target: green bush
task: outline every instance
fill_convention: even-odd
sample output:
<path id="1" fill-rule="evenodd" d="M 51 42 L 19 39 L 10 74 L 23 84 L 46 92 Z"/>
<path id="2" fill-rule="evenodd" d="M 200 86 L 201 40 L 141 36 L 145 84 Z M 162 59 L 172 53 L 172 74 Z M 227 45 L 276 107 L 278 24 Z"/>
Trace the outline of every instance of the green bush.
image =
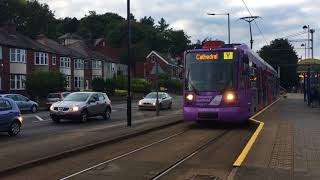
<path id="1" fill-rule="evenodd" d="M 48 94 L 49 93 L 60 92 L 65 90 L 66 83 L 66 79 L 64 75 L 59 72 L 35 72 L 27 76 L 26 81 L 26 92 L 33 98 L 38 98 L 45 99 Z"/>
<path id="2" fill-rule="evenodd" d="M 127 96 L 127 90 L 117 90 L 117 88 L 115 91 L 115 95 L 118 96 Z"/>
<path id="3" fill-rule="evenodd" d="M 183 85 L 181 81 L 180 80 L 172 79 L 162 78 L 164 79 L 159 79 L 159 87 L 163 87 L 163 88 L 167 89 L 167 91 L 178 94 L 181 94 L 183 90 Z"/>
<path id="4" fill-rule="evenodd" d="M 143 79 L 136 79 L 132 80 L 132 85 L 131 83 L 132 91 L 132 92 L 143 93 L 147 93 L 151 91 L 151 84 L 147 81 Z"/>
<path id="5" fill-rule="evenodd" d="M 115 84 L 116 89 L 120 89 L 123 90 L 127 89 L 127 77 L 122 75 L 118 75 L 120 76 L 115 76 L 113 79 L 113 80 Z"/>
<path id="6" fill-rule="evenodd" d="M 92 87 L 93 91 L 100 92 L 105 92 L 106 88 L 104 79 L 102 78 L 97 78 L 93 79 L 92 83 Z"/>
<path id="7" fill-rule="evenodd" d="M 106 79 L 105 84 L 105 89 L 108 95 L 112 95 L 111 96 L 115 94 L 116 84 L 115 86 L 115 81 L 112 79 Z"/>

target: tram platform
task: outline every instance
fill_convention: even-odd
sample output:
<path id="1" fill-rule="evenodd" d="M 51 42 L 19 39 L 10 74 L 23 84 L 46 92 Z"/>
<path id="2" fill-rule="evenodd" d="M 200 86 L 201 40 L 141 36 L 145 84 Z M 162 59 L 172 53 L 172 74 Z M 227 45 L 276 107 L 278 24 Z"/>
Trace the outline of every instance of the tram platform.
<path id="1" fill-rule="evenodd" d="M 265 123 L 263 128 L 244 161 L 241 166 L 237 168 L 233 179 L 239 180 L 256 179 L 313 179 L 320 179 L 320 108 L 309 108 L 303 99 L 303 94 L 288 94 L 287 97 L 280 100 L 258 116 L 254 118 Z"/>

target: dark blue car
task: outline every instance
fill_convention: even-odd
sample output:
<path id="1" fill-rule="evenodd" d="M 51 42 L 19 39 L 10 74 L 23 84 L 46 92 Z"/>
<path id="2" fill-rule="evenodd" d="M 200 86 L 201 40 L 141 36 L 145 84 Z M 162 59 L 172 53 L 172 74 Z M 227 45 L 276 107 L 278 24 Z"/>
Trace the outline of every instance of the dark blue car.
<path id="1" fill-rule="evenodd" d="M 23 121 L 21 116 L 20 111 L 17 105 L 12 99 L 6 98 L 0 98 L 0 132 L 8 132 L 10 136 L 14 136 L 18 135 L 21 129 L 22 124 L 22 120 Z"/>

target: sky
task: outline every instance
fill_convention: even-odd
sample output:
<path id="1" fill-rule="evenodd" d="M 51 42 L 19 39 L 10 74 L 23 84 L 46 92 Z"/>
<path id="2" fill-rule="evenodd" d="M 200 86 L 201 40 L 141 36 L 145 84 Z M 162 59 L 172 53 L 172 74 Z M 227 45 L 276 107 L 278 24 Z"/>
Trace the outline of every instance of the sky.
<path id="1" fill-rule="evenodd" d="M 180 29 L 184 30 L 193 42 L 209 37 L 213 39 L 218 39 L 227 42 L 228 36 L 227 16 L 208 16 L 207 13 L 230 13 L 231 33 L 231 43 L 245 43 L 249 45 L 250 36 L 248 23 L 238 19 L 250 15 L 245 6 L 242 0 L 145 0 L 131 0 L 131 11 L 137 19 L 147 16 L 152 16 L 158 22 L 162 16 L 173 29 Z M 314 57 L 320 58 L 320 48 L 319 24 L 317 19 L 320 17 L 320 0 L 244 0 L 253 16 L 260 16 L 261 18 L 257 19 L 256 23 L 252 23 L 253 38 L 254 40 L 253 49 L 258 50 L 265 45 L 269 44 L 274 38 L 280 38 L 303 32 L 302 26 L 308 25 L 315 30 L 314 37 Z M 114 12 L 126 18 L 126 6 L 127 0 L 38 0 L 42 3 L 47 3 L 55 13 L 57 18 L 71 17 L 82 18 L 91 11 L 96 11 L 99 15 L 108 12 Z M 292 42 L 297 52 L 299 57 L 305 58 L 305 49 L 300 47 L 303 42 Z M 297 36 L 289 37 L 288 40 L 307 39 L 307 33 Z"/>

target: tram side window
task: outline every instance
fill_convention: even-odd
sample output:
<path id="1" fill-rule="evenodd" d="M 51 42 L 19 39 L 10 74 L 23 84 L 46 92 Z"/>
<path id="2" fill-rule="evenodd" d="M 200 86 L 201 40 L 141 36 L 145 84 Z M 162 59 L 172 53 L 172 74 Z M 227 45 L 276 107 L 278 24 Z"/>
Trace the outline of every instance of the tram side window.
<path id="1" fill-rule="evenodd" d="M 250 77 L 249 64 L 249 60 L 248 56 L 244 56 L 243 58 L 243 62 L 241 64 L 241 68 L 240 66 L 241 71 L 240 76 L 240 88 L 242 89 L 246 89 L 250 88 L 250 80 L 249 82 Z"/>
<path id="2" fill-rule="evenodd" d="M 251 88 L 257 88 L 257 76 L 255 68 L 250 68 L 250 80 Z"/>

